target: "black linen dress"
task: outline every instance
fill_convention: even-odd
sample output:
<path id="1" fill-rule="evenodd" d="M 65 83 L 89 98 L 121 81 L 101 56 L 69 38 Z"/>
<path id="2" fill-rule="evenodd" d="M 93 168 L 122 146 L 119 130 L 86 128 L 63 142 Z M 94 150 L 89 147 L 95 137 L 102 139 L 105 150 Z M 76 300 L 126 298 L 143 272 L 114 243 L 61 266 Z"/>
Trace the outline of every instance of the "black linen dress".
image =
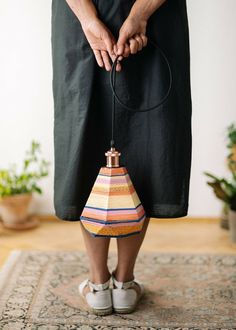
<path id="1" fill-rule="evenodd" d="M 154 110 L 146 112 L 131 112 L 116 103 L 115 131 L 116 149 L 121 152 L 120 163 L 126 167 L 148 217 L 161 218 L 173 218 L 186 216 L 188 212 L 192 143 L 191 120 L 192 110 L 190 80 L 190 61 L 188 19 L 185 0 L 168 0 L 149 18 L 146 36 L 156 42 L 165 53 L 171 66 L 173 81 L 170 95 L 162 105 Z M 112 93 L 109 82 L 110 73 L 97 65 L 95 58 L 78 19 L 64 0 L 53 0 L 51 16 L 52 31 L 51 36 L 53 75 L 54 119 L 54 206 L 56 216 L 62 220 L 80 221 L 80 217 L 100 168 L 106 164 L 105 153 L 110 148 L 112 103 Z M 122 71 L 117 73 L 116 86 L 117 93 L 126 104 L 140 109 L 152 106 L 162 99 L 168 87 L 168 71 L 159 51 L 149 45 L 141 51 L 122 60 Z M 117 39 L 120 27 L 128 15 L 135 0 L 93 0 L 100 17 Z"/>

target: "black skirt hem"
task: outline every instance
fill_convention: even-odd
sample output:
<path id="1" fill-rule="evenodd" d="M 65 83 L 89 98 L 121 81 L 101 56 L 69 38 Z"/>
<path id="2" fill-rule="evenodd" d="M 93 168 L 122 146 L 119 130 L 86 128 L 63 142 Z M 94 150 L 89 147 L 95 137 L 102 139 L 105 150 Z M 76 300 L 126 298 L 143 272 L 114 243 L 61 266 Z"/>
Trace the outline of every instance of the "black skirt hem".
<path id="1" fill-rule="evenodd" d="M 155 208 L 148 211 L 146 211 L 146 217 L 154 218 L 158 218 L 165 219 L 163 218 L 169 219 L 174 218 L 172 219 L 184 217 L 188 215 L 188 204 L 187 206 L 176 212 L 163 213 L 159 212 Z M 55 212 L 56 217 L 64 221 L 80 221 L 81 212 L 76 211 L 76 208 L 71 207 L 69 208 L 64 208 L 56 209 Z"/>

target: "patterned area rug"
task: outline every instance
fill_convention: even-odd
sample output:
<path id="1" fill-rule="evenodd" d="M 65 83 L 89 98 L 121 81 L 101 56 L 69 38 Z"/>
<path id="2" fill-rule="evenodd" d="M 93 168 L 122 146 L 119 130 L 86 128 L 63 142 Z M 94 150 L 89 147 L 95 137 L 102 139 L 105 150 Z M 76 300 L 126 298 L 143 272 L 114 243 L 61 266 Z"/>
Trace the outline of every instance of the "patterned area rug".
<path id="1" fill-rule="evenodd" d="M 113 314 L 106 316 L 98 316 L 88 313 L 81 303 L 77 290 L 77 284 L 88 276 L 88 260 L 85 252 L 67 251 L 63 252 L 43 251 L 13 251 L 2 270 L 0 280 L 0 330 L 58 330 L 125 329 L 140 329 L 144 330 L 159 329 L 231 329 L 236 327 L 236 255 L 183 254 L 144 252 L 140 251 L 137 261 L 135 272 L 136 278 L 142 280 L 147 291 L 135 312 L 128 314 Z M 116 262 L 116 252 L 110 251 L 108 263 L 111 271 L 114 267 Z"/>

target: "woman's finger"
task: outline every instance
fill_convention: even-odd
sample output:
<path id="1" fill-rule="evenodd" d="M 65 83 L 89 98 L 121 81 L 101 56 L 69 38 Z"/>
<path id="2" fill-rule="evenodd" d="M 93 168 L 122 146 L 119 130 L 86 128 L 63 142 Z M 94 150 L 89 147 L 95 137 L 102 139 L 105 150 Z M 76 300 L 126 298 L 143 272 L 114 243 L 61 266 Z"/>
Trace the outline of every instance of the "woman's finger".
<path id="1" fill-rule="evenodd" d="M 117 55 L 117 47 L 115 44 L 113 47 L 114 56 L 113 54 L 111 57 L 113 64 L 117 56 L 116 53 Z M 122 60 L 122 56 L 118 56 L 118 60 L 116 64 L 116 71 L 120 71 L 121 70 L 121 66 L 119 62 L 119 60 Z"/>
<path id="2" fill-rule="evenodd" d="M 113 53 L 110 57 L 113 63 L 115 61 L 116 55 L 114 54 Z"/>
<path id="3" fill-rule="evenodd" d="M 123 57 L 128 57 L 130 54 L 130 45 L 129 47 L 128 43 L 125 43 L 123 54 Z"/>
<path id="4" fill-rule="evenodd" d="M 112 58 L 112 55 L 115 55 L 113 48 L 115 41 L 116 40 L 112 40 L 112 38 L 108 35 L 104 37 L 103 40 L 105 44 L 107 50 L 111 58 Z"/>
<path id="5" fill-rule="evenodd" d="M 117 56 L 118 48 L 116 42 L 113 46 L 113 50 L 116 56 Z"/>
<path id="6" fill-rule="evenodd" d="M 129 41 L 130 46 L 130 50 L 131 54 L 133 54 L 137 53 L 138 49 L 138 43 L 134 38 L 130 38 Z"/>
<path id="7" fill-rule="evenodd" d="M 98 50 L 93 50 L 95 57 L 97 62 L 100 67 L 104 67 L 103 58 L 102 60 L 101 52 Z"/>
<path id="8" fill-rule="evenodd" d="M 142 39 L 139 34 L 136 34 L 134 37 L 135 39 L 138 43 L 138 51 L 142 50 L 143 46 L 143 42 Z"/>
<path id="9" fill-rule="evenodd" d="M 107 52 L 108 51 L 102 50 L 101 51 L 102 58 L 105 66 L 105 69 L 108 71 L 112 70 L 111 69 L 111 65 L 109 56 Z"/>
<path id="10" fill-rule="evenodd" d="M 127 40 L 127 36 L 125 32 L 122 28 L 121 28 L 119 32 L 119 35 L 117 43 L 117 49 L 118 49 L 117 51 L 118 55 L 124 55 L 125 45 L 125 44 Z"/>
<path id="11" fill-rule="evenodd" d="M 116 57 L 117 50 L 118 50 L 116 45 L 115 42 L 115 38 L 114 40 L 112 36 L 107 36 L 104 38 L 104 42 L 107 49 L 108 54 L 107 53 L 105 54 L 104 52 L 105 59 L 104 57 L 104 61 L 106 61 L 105 67 L 107 68 L 105 69 L 110 71 L 111 69 L 110 58 L 111 59 L 113 63 L 114 62 Z M 121 69 L 121 65 L 118 63 L 117 62 L 116 71 L 120 71 Z M 110 59 L 107 59 L 107 56 L 109 53 Z"/>
<path id="12" fill-rule="evenodd" d="M 146 36 L 147 35 L 145 35 L 142 33 L 141 32 L 140 36 L 143 42 L 143 47 L 146 47 L 147 45 L 148 40 Z"/>
<path id="13" fill-rule="evenodd" d="M 116 71 L 121 71 L 121 65 L 119 61 L 118 60 L 116 67 Z"/>

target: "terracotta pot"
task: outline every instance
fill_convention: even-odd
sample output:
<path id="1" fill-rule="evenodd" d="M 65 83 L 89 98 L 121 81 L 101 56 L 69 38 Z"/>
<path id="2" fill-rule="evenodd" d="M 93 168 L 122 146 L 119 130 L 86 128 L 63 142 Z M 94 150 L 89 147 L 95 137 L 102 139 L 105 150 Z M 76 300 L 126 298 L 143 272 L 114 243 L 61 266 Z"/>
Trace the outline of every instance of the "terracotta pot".
<path id="1" fill-rule="evenodd" d="M 229 211 L 229 224 L 230 234 L 230 238 L 233 243 L 236 243 L 236 211 L 231 209 Z"/>
<path id="2" fill-rule="evenodd" d="M 4 196 L 0 201 L 0 215 L 4 226 L 8 228 L 15 229 L 22 229 L 35 227 L 39 223 L 37 219 L 33 216 L 29 216 L 28 211 L 29 206 L 32 199 L 32 193 L 25 193 L 23 194 L 17 194 L 9 196 Z"/>

